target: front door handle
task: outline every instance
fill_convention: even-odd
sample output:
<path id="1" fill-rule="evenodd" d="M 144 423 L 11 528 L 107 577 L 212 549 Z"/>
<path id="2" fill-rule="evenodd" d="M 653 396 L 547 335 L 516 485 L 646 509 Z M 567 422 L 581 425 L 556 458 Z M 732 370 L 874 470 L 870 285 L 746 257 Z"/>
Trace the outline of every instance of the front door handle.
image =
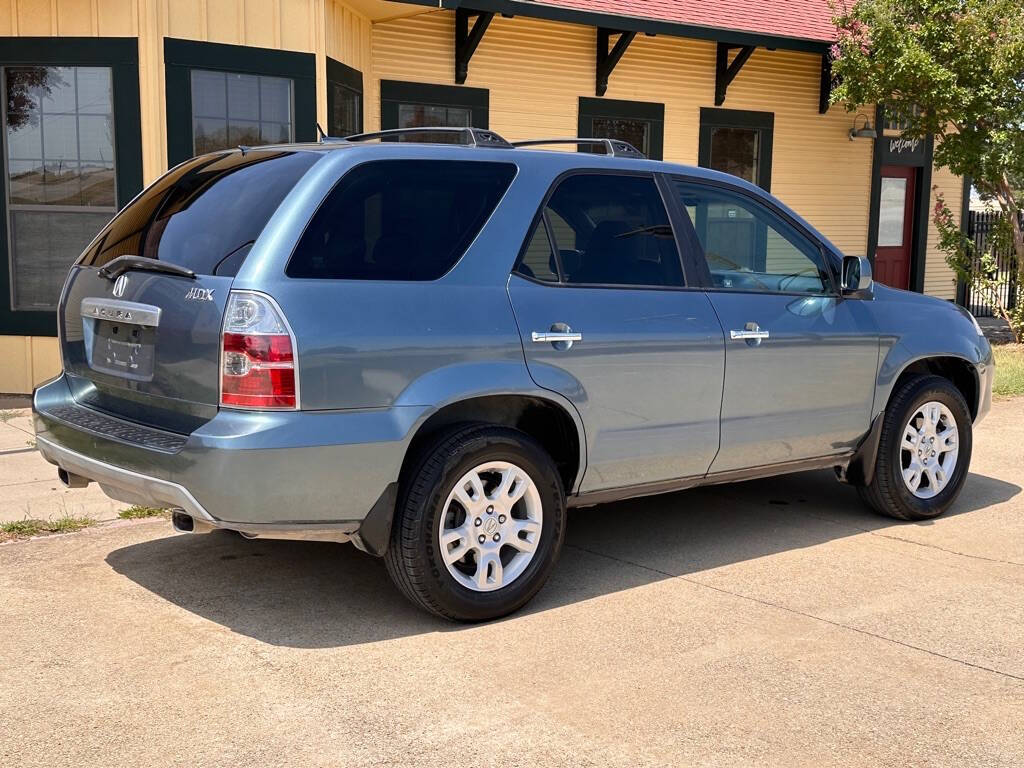
<path id="1" fill-rule="evenodd" d="M 743 329 L 739 330 L 734 329 L 730 330 L 730 338 L 734 340 L 743 340 L 752 341 L 756 344 L 760 344 L 761 340 L 769 338 L 770 334 L 768 330 L 762 330 L 756 322 L 748 322 Z"/>
<path id="2" fill-rule="evenodd" d="M 557 349 L 569 349 L 574 342 L 580 342 L 583 338 L 582 333 L 573 331 L 567 324 L 561 323 L 556 323 L 552 325 L 550 330 L 546 332 L 541 332 L 533 331 L 531 334 L 531 340 L 535 343 L 550 343 Z"/>

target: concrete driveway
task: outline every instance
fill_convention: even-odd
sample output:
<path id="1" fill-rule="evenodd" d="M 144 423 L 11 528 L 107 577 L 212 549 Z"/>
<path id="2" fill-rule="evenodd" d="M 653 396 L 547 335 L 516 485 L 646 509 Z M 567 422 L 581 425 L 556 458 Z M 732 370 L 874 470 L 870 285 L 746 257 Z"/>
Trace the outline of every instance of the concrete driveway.
<path id="1" fill-rule="evenodd" d="M 973 473 L 952 513 L 929 524 L 894 524 L 861 508 L 855 493 L 824 472 L 701 490 L 577 511 L 571 518 L 568 544 L 553 579 L 526 611 L 504 621 L 469 627 L 448 624 L 416 611 L 392 589 L 381 562 L 343 545 L 242 540 L 234 535 L 174 536 L 165 521 L 119 522 L 75 534 L 0 545 L 0 765 L 406 766 L 987 765 L 1021 766 L 1024 758 L 1024 400 L 999 402 L 977 435 Z"/>

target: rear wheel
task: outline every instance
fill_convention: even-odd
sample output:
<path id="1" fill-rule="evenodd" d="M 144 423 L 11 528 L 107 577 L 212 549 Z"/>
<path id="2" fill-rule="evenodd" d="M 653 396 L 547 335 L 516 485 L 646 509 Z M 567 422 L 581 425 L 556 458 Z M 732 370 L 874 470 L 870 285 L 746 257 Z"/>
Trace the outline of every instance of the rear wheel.
<path id="1" fill-rule="evenodd" d="M 957 497 L 967 476 L 972 446 L 972 425 L 969 409 L 960 392 L 947 380 L 937 376 L 921 376 L 908 381 L 895 393 L 886 409 L 874 477 L 869 485 L 859 488 L 862 498 L 877 511 L 902 520 L 922 520 L 936 517 L 944 512 Z"/>
<path id="2" fill-rule="evenodd" d="M 561 550 L 565 527 L 565 503 L 561 480 L 550 457 L 531 437 L 514 429 L 479 425 L 460 428 L 441 436 L 421 458 L 406 480 L 395 515 L 391 544 L 385 557 L 389 575 L 409 600 L 438 615 L 464 621 L 480 621 L 508 614 L 528 602 L 545 583 Z"/>

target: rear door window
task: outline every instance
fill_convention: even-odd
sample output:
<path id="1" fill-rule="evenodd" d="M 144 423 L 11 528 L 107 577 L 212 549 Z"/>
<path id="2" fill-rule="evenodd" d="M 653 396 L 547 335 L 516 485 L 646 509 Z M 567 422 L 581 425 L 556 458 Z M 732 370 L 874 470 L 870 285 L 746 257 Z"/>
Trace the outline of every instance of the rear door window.
<path id="1" fill-rule="evenodd" d="M 549 281 L 560 279 L 567 284 L 680 287 L 684 285 L 682 268 L 671 225 L 659 190 L 650 176 L 612 175 L 584 173 L 571 176 L 562 181 L 551 196 L 520 260 L 518 272 L 528 277 Z M 553 241 L 554 249 L 545 249 L 545 241 Z M 551 264 L 545 272 L 546 261 Z"/>
<path id="2" fill-rule="evenodd" d="M 286 269 L 288 277 L 299 278 L 424 281 L 438 279 L 454 266 L 481 230 L 514 178 L 517 167 L 509 163 L 432 160 L 381 160 L 361 164 L 346 174 L 331 192 L 314 215 Z"/>
<path id="3" fill-rule="evenodd" d="M 92 266 L 101 266 L 117 257 L 128 254 L 165 261 L 188 268 L 199 274 L 232 276 L 236 274 L 250 248 L 284 198 L 302 176 L 321 157 L 320 153 L 271 150 L 249 150 L 244 153 L 238 152 L 195 158 L 174 169 L 151 186 L 109 223 L 79 263 Z"/>

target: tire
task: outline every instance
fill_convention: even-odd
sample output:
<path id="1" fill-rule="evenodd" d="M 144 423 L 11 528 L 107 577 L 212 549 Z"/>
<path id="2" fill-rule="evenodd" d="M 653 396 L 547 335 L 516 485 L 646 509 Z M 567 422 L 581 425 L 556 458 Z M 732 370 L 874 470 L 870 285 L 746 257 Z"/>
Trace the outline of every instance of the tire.
<path id="1" fill-rule="evenodd" d="M 565 535 L 566 509 L 562 481 L 549 455 L 528 434 L 509 428 L 470 424 L 447 431 L 419 456 L 402 484 L 385 563 L 391 579 L 408 599 L 430 612 L 449 619 L 468 622 L 485 621 L 512 613 L 527 603 L 544 585 L 560 554 Z M 516 478 L 509 493 L 523 493 L 519 501 L 502 503 L 499 484 L 505 478 Z M 455 497 L 457 484 L 469 477 L 480 478 L 484 499 L 471 483 L 463 483 L 462 501 Z M 450 564 L 443 558 L 456 556 L 463 546 L 471 547 L 461 559 Z M 442 544 L 442 534 L 458 540 Z M 533 546 L 532 554 L 520 551 Z M 473 535 L 460 536 L 462 530 Z"/>
<path id="2" fill-rule="evenodd" d="M 857 488 L 861 498 L 877 512 L 902 520 L 914 521 L 932 519 L 942 514 L 957 499 L 968 473 L 972 448 L 972 422 L 968 406 L 958 389 L 946 379 L 930 375 L 923 375 L 909 380 L 893 393 L 884 416 L 874 476 L 870 484 Z M 913 417 L 917 425 L 923 425 L 927 418 L 921 409 L 928 404 L 939 404 L 943 408 L 931 408 L 931 413 L 940 412 L 939 431 L 917 443 L 918 436 L 911 432 L 908 441 L 918 446 L 916 452 L 903 444 L 904 435 Z M 950 468 L 948 449 L 938 448 L 951 438 L 956 446 L 951 471 L 943 471 L 944 483 L 938 479 L 937 472 L 943 468 L 935 462 L 947 461 L 946 468 Z M 911 490 L 916 468 L 920 468 L 917 491 Z M 955 423 L 956 434 L 947 433 L 950 416 Z M 910 480 L 904 480 L 904 470 L 910 470 Z M 915 453 L 924 457 L 915 459 Z"/>

